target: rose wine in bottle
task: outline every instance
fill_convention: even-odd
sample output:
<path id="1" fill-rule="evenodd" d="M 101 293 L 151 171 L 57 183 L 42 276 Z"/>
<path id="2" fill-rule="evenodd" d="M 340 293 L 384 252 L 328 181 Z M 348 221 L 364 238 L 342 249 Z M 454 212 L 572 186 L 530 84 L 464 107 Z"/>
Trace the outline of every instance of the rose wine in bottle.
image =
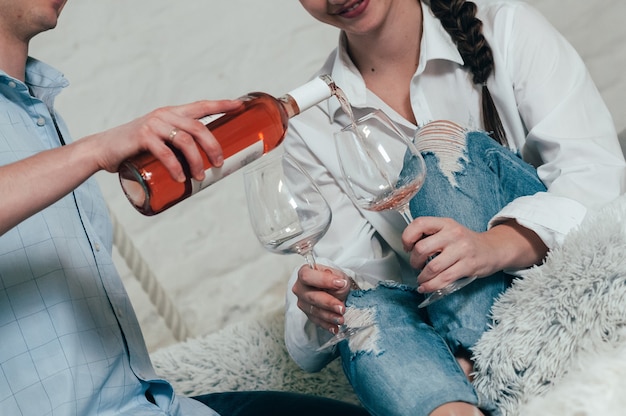
<path id="1" fill-rule="evenodd" d="M 277 147 L 284 138 L 290 118 L 332 96 L 338 89 L 329 75 L 323 75 L 279 98 L 260 92 L 254 92 L 241 97 L 243 104 L 240 108 L 223 114 L 217 118 L 210 116 L 200 119 L 212 133 L 222 147 L 224 156 L 224 165 L 219 168 L 212 167 L 204 151 L 198 147 L 203 160 L 206 176 L 202 182 L 191 178 L 186 160 L 179 150 L 170 146 L 177 156 L 187 176 L 186 182 L 180 183 L 173 179 L 163 164 L 150 153 L 145 152 L 127 160 L 120 165 L 119 175 L 120 183 L 126 196 L 134 207 L 143 214 L 148 216 L 157 214 L 185 199 L 251 162 Z"/>

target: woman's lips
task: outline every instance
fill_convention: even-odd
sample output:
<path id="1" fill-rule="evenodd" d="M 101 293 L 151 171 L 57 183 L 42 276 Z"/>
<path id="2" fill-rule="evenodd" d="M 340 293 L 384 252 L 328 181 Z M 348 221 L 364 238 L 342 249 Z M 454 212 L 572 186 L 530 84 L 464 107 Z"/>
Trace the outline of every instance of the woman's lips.
<path id="1" fill-rule="evenodd" d="M 353 2 L 349 3 L 345 6 L 341 7 L 342 8 L 329 12 L 333 15 L 338 15 L 345 18 L 352 18 L 357 16 L 361 14 L 366 8 L 370 0 L 358 0 Z"/>

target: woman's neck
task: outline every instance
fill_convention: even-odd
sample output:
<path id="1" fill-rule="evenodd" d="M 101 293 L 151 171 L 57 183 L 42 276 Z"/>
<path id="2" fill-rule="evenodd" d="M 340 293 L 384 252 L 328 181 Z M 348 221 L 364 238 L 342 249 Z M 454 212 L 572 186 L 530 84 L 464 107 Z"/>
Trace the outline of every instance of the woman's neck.
<path id="1" fill-rule="evenodd" d="M 349 55 L 361 74 L 368 89 L 375 94 L 406 119 L 415 124 L 416 120 L 412 110 L 410 98 L 410 83 L 419 63 L 420 49 L 422 34 L 422 11 L 420 2 L 416 0 L 410 1 L 399 1 L 393 4 L 402 6 L 393 8 L 381 26 L 375 31 L 365 34 L 346 34 Z"/>
<path id="2" fill-rule="evenodd" d="M 348 53 L 358 69 L 364 75 L 384 71 L 391 67 L 397 70 L 398 66 L 406 70 L 411 69 L 411 74 L 413 74 L 418 63 L 422 29 L 422 12 L 420 2 L 413 0 L 396 2 L 400 7 L 392 7 L 389 14 L 381 26 L 374 31 L 364 34 L 347 34 Z"/>

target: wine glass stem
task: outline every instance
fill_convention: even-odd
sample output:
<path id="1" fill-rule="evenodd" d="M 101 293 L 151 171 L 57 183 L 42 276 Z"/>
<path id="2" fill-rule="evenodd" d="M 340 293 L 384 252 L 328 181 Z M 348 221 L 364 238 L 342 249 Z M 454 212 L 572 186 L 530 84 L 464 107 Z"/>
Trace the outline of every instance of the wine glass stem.
<path id="1" fill-rule="evenodd" d="M 311 269 L 316 269 L 316 261 L 312 251 L 307 251 L 309 252 L 303 253 L 303 255 L 305 258 L 307 263 Z"/>
<path id="2" fill-rule="evenodd" d="M 409 204 L 404 205 L 397 208 L 399 212 L 408 224 L 409 224 L 414 220 L 410 211 Z"/>

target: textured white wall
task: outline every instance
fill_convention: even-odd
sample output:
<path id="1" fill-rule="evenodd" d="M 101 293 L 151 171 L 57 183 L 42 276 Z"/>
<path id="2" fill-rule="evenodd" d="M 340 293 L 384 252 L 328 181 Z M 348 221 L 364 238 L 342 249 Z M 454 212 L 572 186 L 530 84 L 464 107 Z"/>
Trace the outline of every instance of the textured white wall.
<path id="1" fill-rule="evenodd" d="M 336 31 L 313 20 L 303 9 L 297 0 L 256 1 L 252 0 L 207 1 L 181 0 L 174 2 L 163 0 L 70 0 L 64 11 L 58 28 L 35 39 L 31 53 L 57 65 L 73 82 L 71 90 L 63 95 L 59 104 L 77 137 L 127 120 L 160 105 L 180 103 L 201 98 L 220 98 L 235 97 L 247 91 L 258 90 L 279 94 L 300 83 L 319 67 L 336 40 Z M 560 29 L 586 59 L 593 75 L 620 127 L 625 114 L 615 114 L 623 98 L 624 88 L 609 88 L 623 81 L 626 62 L 625 29 L 622 21 L 626 11 L 626 2 L 618 0 L 570 0 L 566 3 L 556 0 L 530 0 Z M 96 105 L 86 106 L 85 100 L 98 100 Z"/>
<path id="2" fill-rule="evenodd" d="M 67 75 L 73 86 L 60 102 L 66 118 L 77 136 L 125 121 L 161 105 L 180 103 L 202 98 L 231 98 L 252 90 L 261 90 L 278 95 L 306 80 L 336 42 L 336 32 L 315 22 L 295 0 L 254 1 L 250 0 L 207 1 L 187 0 L 82 0 L 69 2 L 56 29 L 35 39 L 31 53 L 51 61 Z M 90 106 L 84 104 L 89 100 L 98 100 Z"/>
<path id="3" fill-rule="evenodd" d="M 296 0 L 230 0 L 224 1 L 176 0 L 72 0 L 66 6 L 57 29 L 36 38 L 30 53 L 54 65 L 66 74 L 73 85 L 60 96 L 58 104 L 75 138 L 127 121 L 158 106 L 182 103 L 203 98 L 233 98 L 249 91 L 259 90 L 278 95 L 304 82 L 321 64 L 336 42 L 337 31 L 314 21 Z M 234 175 L 176 207 L 155 217 L 143 217 L 132 209 L 122 194 L 115 175 L 99 174 L 98 178 L 112 209 L 180 309 L 194 333 L 210 332 L 229 322 L 282 305 L 286 274 L 299 259 L 266 253 L 259 246 L 249 229 L 240 175 Z M 626 49 L 625 0 L 531 0 L 575 46 L 583 56 L 620 129 L 626 128 Z M 127 284 L 137 307 L 151 349 L 172 341 L 171 337 L 155 317 L 154 311 L 126 272 Z"/>

